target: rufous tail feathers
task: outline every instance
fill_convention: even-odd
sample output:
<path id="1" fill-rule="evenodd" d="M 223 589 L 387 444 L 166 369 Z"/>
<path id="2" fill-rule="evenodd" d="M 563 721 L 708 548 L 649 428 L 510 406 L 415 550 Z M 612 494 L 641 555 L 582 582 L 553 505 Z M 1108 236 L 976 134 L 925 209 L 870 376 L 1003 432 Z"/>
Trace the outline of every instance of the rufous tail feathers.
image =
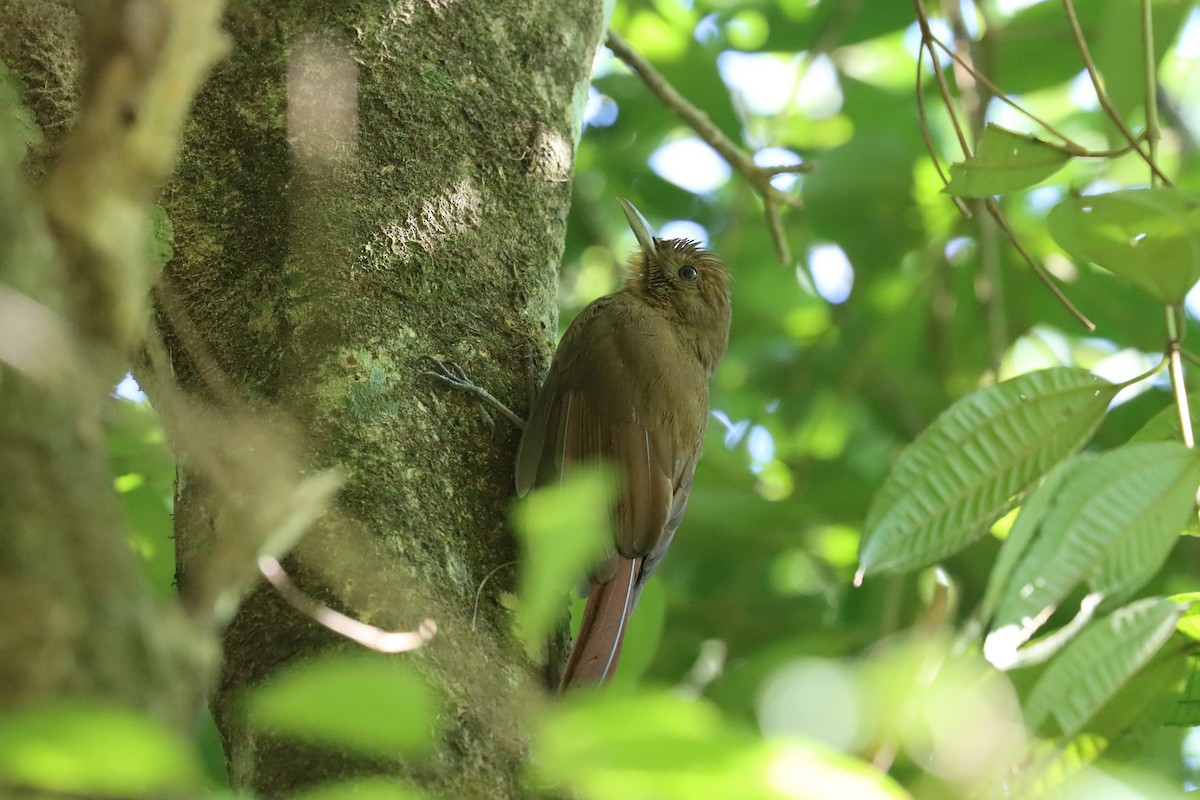
<path id="1" fill-rule="evenodd" d="M 642 564 L 642 558 L 630 559 L 617 555 L 616 571 L 610 580 L 592 583 L 581 623 L 559 685 L 560 694 L 576 686 L 591 685 L 607 682 L 616 671 L 628 621 L 638 600 L 636 587 Z"/>

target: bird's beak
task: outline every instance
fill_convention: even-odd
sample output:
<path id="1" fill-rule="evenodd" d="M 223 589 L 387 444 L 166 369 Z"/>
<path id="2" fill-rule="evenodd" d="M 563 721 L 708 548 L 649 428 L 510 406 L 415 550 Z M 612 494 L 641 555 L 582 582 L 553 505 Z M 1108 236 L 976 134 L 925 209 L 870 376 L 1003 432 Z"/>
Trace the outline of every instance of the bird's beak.
<path id="1" fill-rule="evenodd" d="M 634 205 L 624 198 L 618 198 L 628 222 L 644 253 L 648 257 L 654 257 L 656 250 L 654 232 L 652 227 Z"/>

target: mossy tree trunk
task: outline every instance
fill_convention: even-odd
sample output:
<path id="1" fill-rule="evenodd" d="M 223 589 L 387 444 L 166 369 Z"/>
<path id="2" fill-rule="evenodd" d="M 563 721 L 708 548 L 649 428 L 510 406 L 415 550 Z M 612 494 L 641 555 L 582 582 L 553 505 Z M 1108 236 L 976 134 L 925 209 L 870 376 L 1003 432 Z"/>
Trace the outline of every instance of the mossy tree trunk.
<path id="1" fill-rule="evenodd" d="M 0 564 L 10 614 L 0 615 L 0 634 L 29 646 L 1 665 L 5 705 L 79 693 L 143 707 L 181 730 L 189 727 L 200 695 L 208 688 L 235 782 L 271 797 L 373 767 L 248 731 L 236 700 L 283 665 L 348 644 L 297 612 L 254 578 L 254 557 L 263 548 L 284 553 L 291 577 L 321 601 L 382 628 L 411 629 L 429 617 L 440 631 L 423 650 L 397 656 L 419 666 L 444 702 L 438 748 L 408 775 L 445 797 L 517 797 L 526 744 L 521 721 L 542 696 L 542 671 L 510 642 L 508 616 L 498 597 L 514 585 L 516 550 L 507 524 L 517 432 L 501 419 L 492 423 L 473 401 L 422 377 L 427 354 L 457 361 L 519 411 L 551 345 L 556 324 L 556 278 L 570 196 L 573 155 L 593 56 L 604 29 L 604 0 L 382 1 L 349 4 L 240 2 L 225 13 L 229 47 L 193 105 L 177 167 L 164 197 L 174 250 L 153 291 L 153 323 L 145 330 L 147 207 L 171 163 L 180 112 L 220 41 L 188 17 L 198 0 L 105 0 L 82 26 L 71 8 L 54 0 L 18 0 L 0 7 L 0 59 L 19 76 L 26 105 L 40 127 L 18 175 L 20 125 L 0 128 L 0 208 L 0 265 L 6 285 L 62 317 L 72 359 L 92 359 L 55 386 L 0 351 L 6 397 L 0 416 L 0 468 L 23 477 L 0 493 L 22 503 Z M 133 568 L 103 455 L 97 408 L 131 352 L 137 376 L 159 409 L 179 460 L 175 516 L 180 605 L 157 609 Z M 37 647 L 56 672 L 20 664 Z M 335 471 L 342 487 L 327 507 L 321 499 Z M 25 183 L 31 175 L 50 187 L 36 196 Z M 219 675 L 211 657 L 217 640 L 223 645 Z M 312 527 L 294 548 L 284 539 Z"/>
<path id="2" fill-rule="evenodd" d="M 492 426 L 474 402 L 423 377 L 426 354 L 453 359 L 517 410 L 525 406 L 528 383 L 551 343 L 556 322 L 556 279 L 570 194 L 573 151 L 593 56 L 603 31 L 602 10 L 597 0 L 514 0 L 498 3 L 402 2 L 358 3 L 338 10 L 318 3 L 236 3 L 226 20 L 234 45 L 197 100 L 181 161 L 166 202 L 176 250 L 166 269 L 157 313 L 175 377 L 190 394 L 263 420 L 285 417 L 300 439 L 300 460 L 306 468 L 337 468 L 346 481 L 333 509 L 299 546 L 287 564 L 309 591 L 336 608 L 385 628 L 413 628 L 427 616 L 441 627 L 431 645 L 411 655 L 443 690 L 448 722 L 433 770 L 422 779 L 448 797 L 515 797 L 524 744 L 512 723 L 538 694 L 538 670 L 509 643 L 507 614 L 496 599 L 513 585 L 515 568 L 499 568 L 517 558 L 507 521 L 517 431 L 500 419 Z M 236 781 L 274 797 L 355 767 L 282 742 L 257 739 L 242 727 L 235 702 L 240 691 L 263 680 L 281 665 L 340 643 L 261 586 L 244 602 L 224 635 L 224 665 L 214 708 Z M 191 472 L 183 462 L 175 511 L 181 592 L 189 595 L 194 555 L 237 533 L 222 527 L 224 492 L 206 471 Z"/>

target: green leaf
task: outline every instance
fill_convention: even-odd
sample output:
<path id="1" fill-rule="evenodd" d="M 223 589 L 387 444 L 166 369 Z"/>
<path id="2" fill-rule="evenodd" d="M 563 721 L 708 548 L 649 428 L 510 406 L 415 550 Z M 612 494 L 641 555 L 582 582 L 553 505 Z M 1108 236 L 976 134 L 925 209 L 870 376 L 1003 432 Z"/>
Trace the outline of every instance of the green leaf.
<path id="1" fill-rule="evenodd" d="M 34 790 L 95 797 L 137 797 L 186 794 L 203 786 L 202 773 L 194 754 L 175 733 L 154 720 L 125 709 L 57 700 L 50 704 L 19 710 L 8 709 L 0 720 L 0 786 L 22 786 Z"/>
<path id="2" fill-rule="evenodd" d="M 1171 188 L 1146 188 L 1066 199 L 1047 215 L 1048 230 L 1056 242 L 1073 257 L 1097 264 L 1165 304 L 1180 304 L 1200 276 L 1200 204 L 1192 196 Z"/>
<path id="3" fill-rule="evenodd" d="M 1200 593 L 1195 592 L 1171 595 L 1169 599 L 1186 607 L 1186 611 L 1179 621 L 1178 628 L 1181 633 L 1192 641 L 1200 641 L 1200 601 Z"/>
<path id="4" fill-rule="evenodd" d="M 602 471 L 579 472 L 567 477 L 560 486 L 547 487 L 532 493 L 518 503 L 514 512 L 514 525 L 524 548 L 519 589 L 520 601 L 514 623 L 517 635 L 532 655 L 540 652 L 548 634 L 565 612 L 565 597 L 595 565 L 611 542 L 609 530 L 614 484 L 610 473 Z"/>
<path id="5" fill-rule="evenodd" d="M 1091 457 L 1084 455 L 1078 455 L 1059 464 L 1048 474 L 1041 484 L 1027 496 L 1009 533 L 1002 545 L 989 577 L 985 596 L 980 613 L 980 618 L 986 621 L 994 613 L 1011 574 L 1026 551 L 1036 532 L 1052 507 L 1060 487 L 1066 477 L 1072 474 Z"/>
<path id="6" fill-rule="evenodd" d="M 1092 625 L 1079 636 L 1049 665 L 1032 690 L 1025 705 L 1026 723 L 1031 730 L 1040 729 L 1052 717 L 1065 737 L 1072 736 L 1152 657 L 1174 632 L 1176 622 L 1184 608 L 1163 598 L 1148 598 L 1131 604 Z"/>
<path id="7" fill-rule="evenodd" d="M 971 393 L 954 404 L 901 454 L 868 512 L 859 565 L 863 575 L 889 570 L 904 570 L 926 565 L 951 554 L 978 538 L 1015 503 L 1018 496 L 1089 439 L 1119 387 L 1078 368 L 1056 368 L 1033 372 Z"/>
<path id="8" fill-rule="evenodd" d="M 356 654 L 331 656 L 290 666 L 276 675 L 270 682 L 249 692 L 246 708 L 250 724 L 260 731 L 292 737 L 315 744 L 331 746 L 392 759 L 419 753 L 430 745 L 434 731 L 435 703 L 426 684 L 401 657 Z"/>
<path id="9" fill-rule="evenodd" d="M 1179 413 L 1175 405 L 1171 403 L 1155 415 L 1136 433 L 1129 439 L 1129 443 L 1164 441 L 1182 441 L 1182 432 Z M 1200 392 L 1191 392 L 1187 394 L 1189 410 L 1194 432 L 1200 432 Z"/>
<path id="10" fill-rule="evenodd" d="M 551 709 L 542 722 L 535 741 L 535 767 L 538 778 L 561 794 L 563 785 L 586 800 L 633 800 L 641 797 L 662 800 L 702 800 L 737 797 L 741 800 L 781 800 L 796 798 L 900 798 L 909 796 L 889 778 L 861 761 L 808 743 L 781 741 L 767 742 L 723 720 L 715 708 L 704 701 L 691 701 L 671 694 L 646 692 L 622 697 L 606 692 L 577 692 Z"/>
<path id="11" fill-rule="evenodd" d="M 1114 528 L 1126 525 L 1123 537 L 1115 540 L 1099 571 L 1089 582 L 1090 589 L 1109 598 L 1129 596 L 1149 580 L 1162 566 L 1190 520 L 1195 518 L 1197 488 L 1200 483 L 1200 455 L 1177 442 L 1124 447 L 1113 453 L 1114 460 L 1128 467 L 1122 486 L 1105 489 L 1105 494 L 1094 501 L 1097 507 L 1109 504 L 1112 516 L 1103 520 Z M 1145 458 L 1136 459 L 1127 452 L 1134 447 L 1146 449 Z M 1099 508 L 1089 508 L 1083 511 L 1088 516 L 1099 516 L 1104 512 Z"/>
<path id="12" fill-rule="evenodd" d="M 1120 596 L 1138 588 L 1162 565 L 1194 507 L 1196 487 L 1200 480 L 1200 456 L 1176 443 L 1146 443 L 1126 446 L 1100 456 L 1071 474 L 1042 525 L 1042 533 L 1014 574 L 996 617 L 995 630 L 1018 625 L 1025 640 L 1036 628 L 1034 621 L 1056 606 L 1084 581 L 1103 596 Z"/>
<path id="13" fill-rule="evenodd" d="M 944 192 L 962 197 L 985 198 L 1031 186 L 1051 176 L 1071 160 L 1072 156 L 1067 152 L 1035 137 L 1014 132 L 994 124 L 988 124 L 974 154 L 965 161 L 950 165 L 950 180 Z"/>
<path id="14" fill-rule="evenodd" d="M 1187 675 L 1186 684 L 1181 695 L 1166 724 L 1173 726 L 1188 727 L 1194 727 L 1200 724 L 1200 658 L 1187 657 Z"/>

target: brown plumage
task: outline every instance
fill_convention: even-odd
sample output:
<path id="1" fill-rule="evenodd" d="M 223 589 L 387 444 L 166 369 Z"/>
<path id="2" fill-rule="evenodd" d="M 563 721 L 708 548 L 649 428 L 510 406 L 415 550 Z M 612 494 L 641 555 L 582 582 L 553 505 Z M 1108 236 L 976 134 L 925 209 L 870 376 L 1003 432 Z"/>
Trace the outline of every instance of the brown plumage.
<path id="1" fill-rule="evenodd" d="M 619 470 L 622 482 L 613 517 L 615 555 L 593 575 L 585 614 L 559 688 L 608 680 L 615 670 L 627 623 L 645 582 L 662 557 L 683 517 L 709 413 L 708 380 L 726 350 L 730 321 L 729 273 L 716 257 L 691 240 L 657 240 L 633 205 L 621 201 L 641 246 L 630 262 L 627 277 L 621 290 L 596 300 L 581 312 L 562 337 L 545 382 L 535 401 L 518 452 L 515 481 L 519 495 L 581 466 L 607 461 Z"/>

